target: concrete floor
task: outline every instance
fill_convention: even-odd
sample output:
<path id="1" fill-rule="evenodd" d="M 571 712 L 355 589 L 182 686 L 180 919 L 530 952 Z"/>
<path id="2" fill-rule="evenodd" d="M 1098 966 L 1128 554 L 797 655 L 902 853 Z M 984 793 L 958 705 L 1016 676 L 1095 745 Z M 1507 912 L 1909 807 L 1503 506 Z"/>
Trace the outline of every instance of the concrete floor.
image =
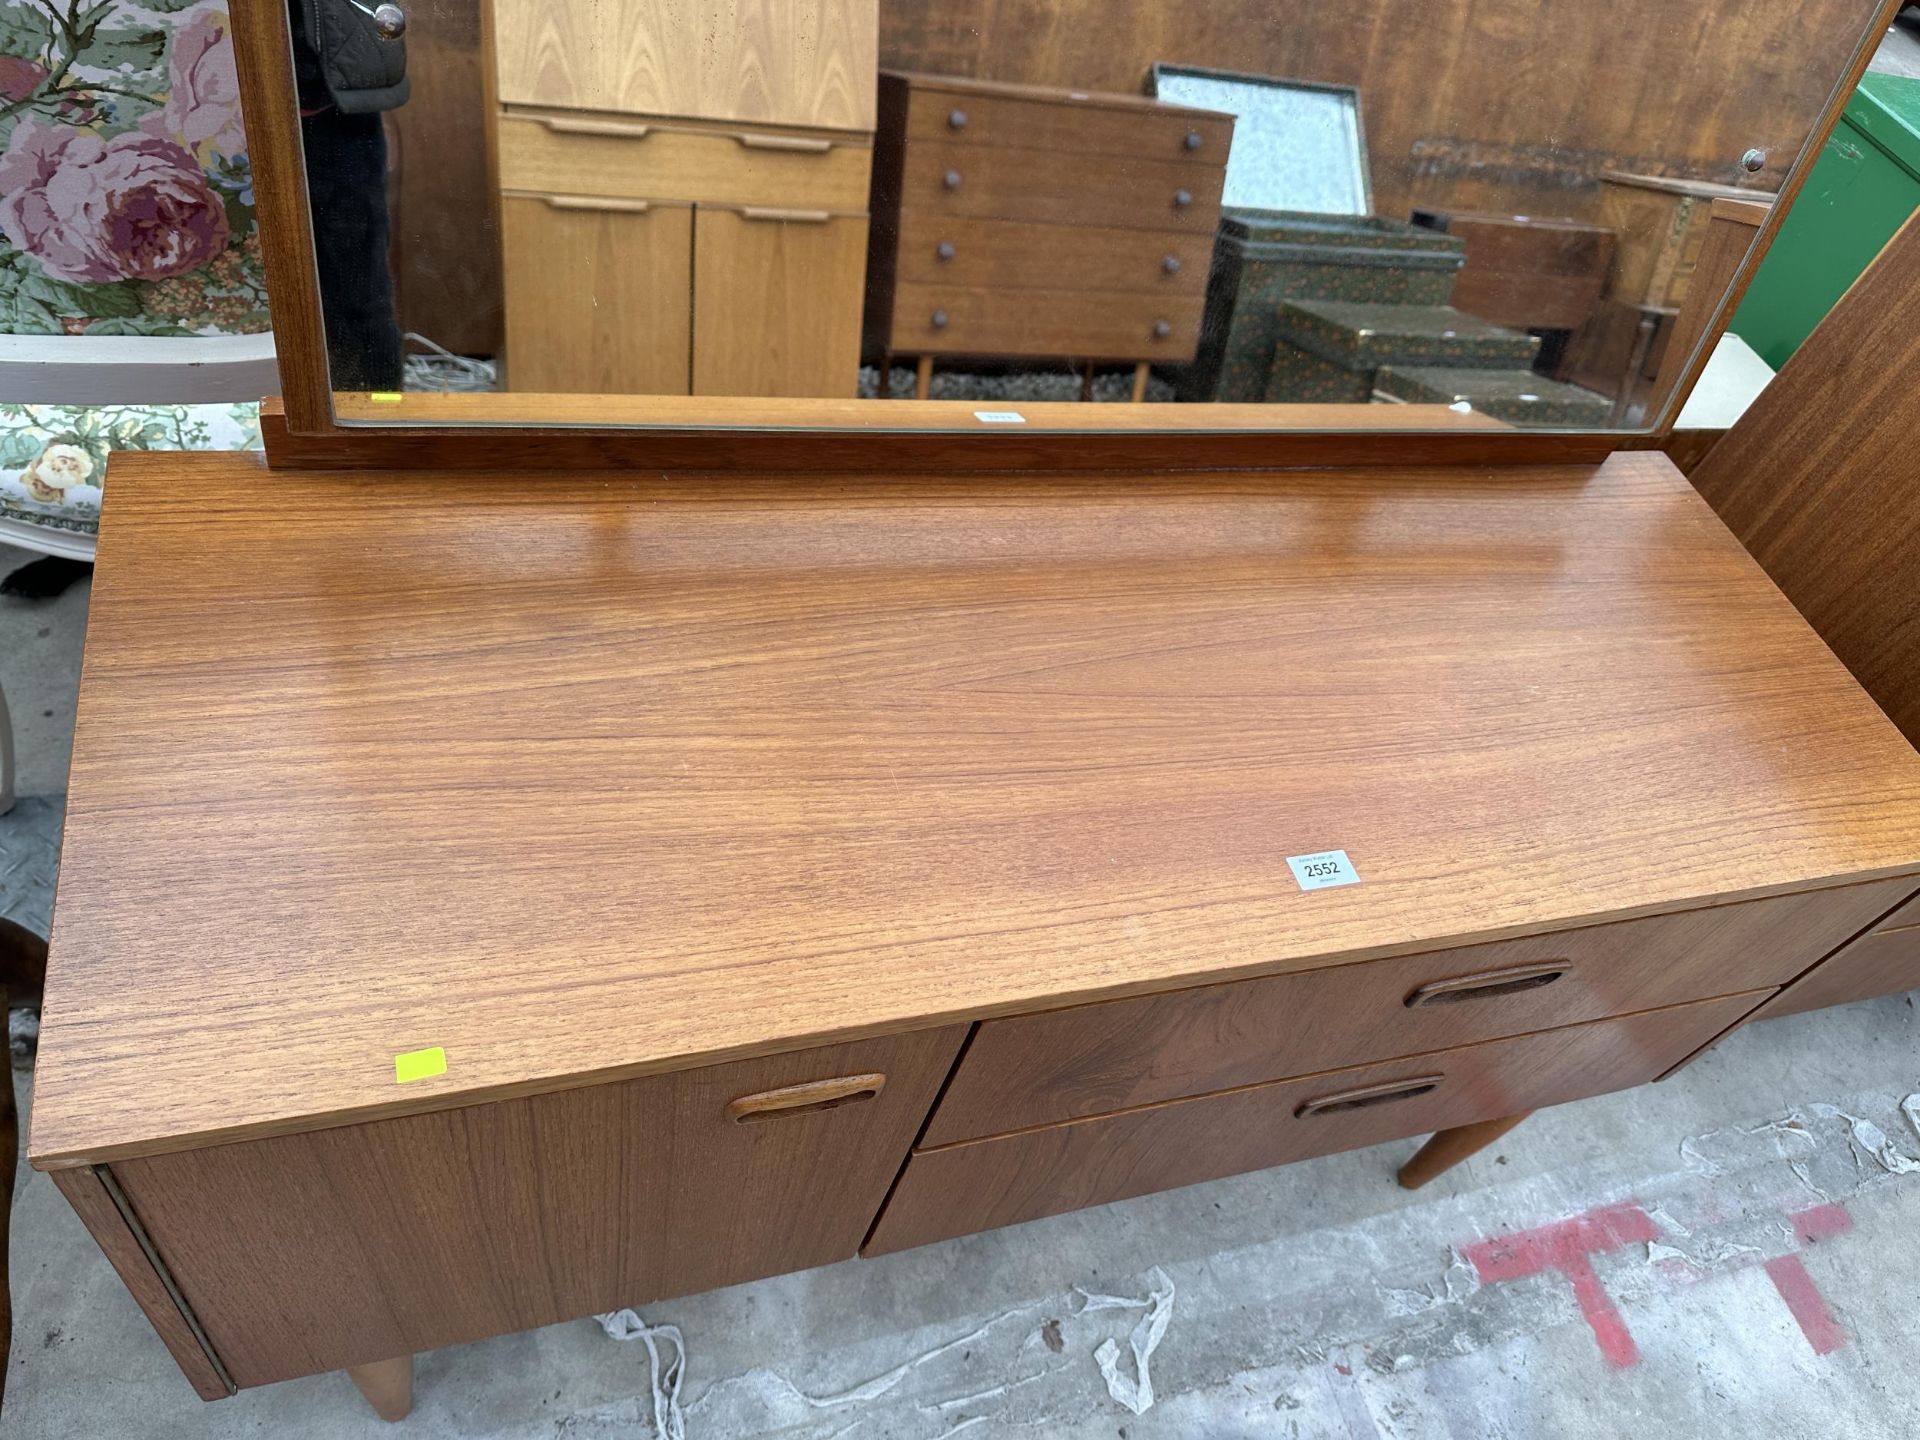
<path id="1" fill-rule="evenodd" d="M 23 1170 L 11 1236 L 16 1335 L 0 1432 L 5 1437 L 542 1437 L 551 1440 L 786 1436 L 816 1440 L 934 1440 L 962 1433 L 1132 1440 L 1245 1436 L 1484 1440 L 1622 1436 L 1658 1415 L 1660 1435 L 1893 1439 L 1915 1433 L 1920 1393 L 1920 1037 L 1913 997 L 1897 997 L 1743 1031 L 1670 1083 L 1550 1111 L 1417 1195 L 1392 1183 L 1409 1141 L 1143 1199 L 868 1262 L 854 1262 L 644 1307 L 649 1323 L 679 1327 L 686 1354 L 677 1433 L 670 1401 L 655 1408 L 645 1347 L 614 1342 L 591 1319 L 425 1355 L 418 1362 L 416 1412 L 402 1431 L 376 1421 L 341 1375 L 316 1376 L 205 1405 L 195 1399 L 123 1288 L 47 1179 Z M 0 678 L 16 701 L 28 788 L 58 784 L 65 768 L 86 595 L 81 588 L 52 603 L 0 600 Z M 1150 1353 L 1151 1405 L 1137 1415 L 1115 1395 L 1144 1399 L 1130 1340 L 1151 1341 L 1156 1303 L 1165 1328 Z M 1095 1357 L 1108 1340 L 1118 1346 L 1111 1387 Z"/>

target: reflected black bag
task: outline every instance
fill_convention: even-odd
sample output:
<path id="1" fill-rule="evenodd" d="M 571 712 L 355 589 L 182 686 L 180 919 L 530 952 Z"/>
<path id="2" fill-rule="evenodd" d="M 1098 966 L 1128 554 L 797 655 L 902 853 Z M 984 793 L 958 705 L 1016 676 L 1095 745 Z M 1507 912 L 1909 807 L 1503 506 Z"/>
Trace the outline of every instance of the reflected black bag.
<path id="1" fill-rule="evenodd" d="M 390 110 L 406 102 L 409 95 L 405 38 L 384 39 L 378 33 L 373 18 L 346 0 L 289 0 L 298 84 L 303 110 L 331 103 L 346 115 Z"/>

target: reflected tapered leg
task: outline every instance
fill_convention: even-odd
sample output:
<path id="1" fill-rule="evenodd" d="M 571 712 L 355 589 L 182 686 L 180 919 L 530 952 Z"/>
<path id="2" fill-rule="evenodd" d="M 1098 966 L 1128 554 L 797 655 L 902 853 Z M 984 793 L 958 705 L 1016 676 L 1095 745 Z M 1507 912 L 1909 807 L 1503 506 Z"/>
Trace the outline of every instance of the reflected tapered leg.
<path id="1" fill-rule="evenodd" d="M 348 1368 L 346 1372 L 380 1418 L 390 1422 L 402 1420 L 411 1412 L 413 1357 L 409 1355 Z"/>

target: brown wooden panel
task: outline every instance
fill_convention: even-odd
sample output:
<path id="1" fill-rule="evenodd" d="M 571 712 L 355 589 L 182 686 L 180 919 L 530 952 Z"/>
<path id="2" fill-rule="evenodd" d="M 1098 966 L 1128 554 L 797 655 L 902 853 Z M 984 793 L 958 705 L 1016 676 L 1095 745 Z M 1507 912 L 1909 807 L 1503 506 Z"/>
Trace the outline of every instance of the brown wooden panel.
<path id="1" fill-rule="evenodd" d="M 1744 179 L 1739 159 L 1750 146 L 1766 147 L 1769 160 L 1754 182 L 1778 182 L 1865 33 L 1877 37 L 1887 21 L 1850 0 L 1756 7 L 1750 0 L 1628 0 L 1604 6 L 1585 0 L 1431 0 L 1411 25 L 1397 0 L 1311 6 L 1246 4 L 1170 5 L 1150 0 L 945 0 L 939 5 L 885 5 L 881 17 L 881 61 L 890 68 L 1102 91 L 1135 92 L 1156 60 L 1358 86 L 1363 100 L 1376 214 L 1403 215 L 1416 205 L 1505 213 L 1552 212 L 1592 220 L 1596 170 L 1608 164 L 1728 181 Z"/>
<path id="2" fill-rule="evenodd" d="M 1920 927 L 1920 894 L 1916 894 L 1914 898 L 1882 919 L 1873 929 L 1877 933 Z"/>
<path id="3" fill-rule="evenodd" d="M 909 212 L 901 217 L 898 242 L 898 271 L 901 281 L 996 289 L 1131 291 L 1172 296 L 1202 296 L 1214 248 L 1212 235 L 1032 223 Z M 942 246 L 952 247 L 950 257 L 943 258 Z"/>
<path id="4" fill-rule="evenodd" d="M 871 147 L 864 137 L 780 131 L 721 125 L 701 126 L 567 112 L 508 110 L 499 120 L 500 182 L 507 189 L 635 198 L 645 200 L 783 206 L 863 215 L 868 202 Z"/>
<path id="5" fill-rule="evenodd" d="M 418 332 L 461 355 L 497 355 L 501 337 L 501 263 L 498 224 L 478 222 L 475 198 L 487 195 L 491 185 L 482 99 L 485 63 L 480 38 L 480 0 L 437 0 L 430 4 L 409 4 L 406 43 L 410 94 L 406 103 L 386 113 L 395 309 L 401 330 Z"/>
<path id="6" fill-rule="evenodd" d="M 929 1146 L 1280 1078 L 1423 1052 L 1785 983 L 1865 928 L 1914 889 L 1913 879 L 1895 880 L 1419 955 L 986 1022 L 975 1035 L 923 1138 Z M 1473 983 L 1429 990 L 1464 977 Z"/>
<path id="7" fill-rule="evenodd" d="M 685 394 L 689 384 L 692 290 L 692 208 L 563 195 L 508 194 L 502 204 L 506 307 L 506 385 L 534 392 Z"/>
<path id="8" fill-rule="evenodd" d="M 1123 160 L 1101 156 L 1066 157 L 1044 149 L 976 146 L 952 141 L 912 141 L 907 145 L 901 176 L 901 208 L 937 216 L 974 216 L 1051 223 L 1173 231 L 1212 236 L 1217 224 L 1225 171 L 1222 163 L 1197 160 Z"/>
<path id="9" fill-rule="evenodd" d="M 857 391 L 863 284 L 868 238 L 867 219 L 749 208 L 738 210 L 702 206 L 696 211 L 692 390 L 698 395 L 851 397 Z"/>
<path id="10" fill-rule="evenodd" d="M 965 1033 L 957 1026 L 524 1099 L 118 1163 L 114 1171 L 234 1379 L 242 1387 L 371 1361 L 843 1259 L 856 1251 Z M 827 1099 L 767 1093 L 842 1076 L 859 1076 L 863 1085 Z"/>
<path id="11" fill-rule="evenodd" d="M 1176 296 L 1083 290 L 998 290 L 945 285 L 902 283 L 897 289 L 890 348 L 906 354 L 1033 355 L 1177 362 L 1191 360 L 1197 348 L 1203 299 L 1199 295 Z"/>
<path id="12" fill-rule="evenodd" d="M 1590 317 L 1608 278 L 1615 245 L 1615 233 L 1601 226 L 1551 217 L 1459 213 L 1432 216 L 1438 227 L 1461 239 L 1466 246 L 1465 263 L 1457 278 L 1450 302 L 1458 308 L 1498 324 L 1524 329 L 1579 329 Z"/>
<path id="13" fill-rule="evenodd" d="M 197 1394 L 204 1400 L 222 1399 L 234 1391 L 199 1338 L 112 1198 L 103 1180 L 92 1166 L 83 1166 L 53 1171 L 50 1177 L 62 1192 L 114 1268 Z"/>
<path id="14" fill-rule="evenodd" d="M 1022 92 L 1011 87 L 978 86 L 910 76 L 911 95 L 906 124 L 909 141 L 952 141 L 961 146 L 1012 146 L 1046 150 L 1065 160 L 1090 155 L 1116 156 L 1131 160 L 1193 160 L 1224 167 L 1235 127 L 1231 116 L 1160 104 L 1138 96 L 1113 96 L 1061 89 Z"/>
<path id="15" fill-rule="evenodd" d="M 1920 513 L 1915 487 L 1914 376 L 1920 373 L 1920 216 L 1908 221 L 1690 477 L 1762 566 L 1910 740 L 1920 745 Z"/>
<path id="16" fill-rule="evenodd" d="M 1770 207 L 1756 202 L 1713 200 L 1686 301 L 1665 344 L 1651 395 L 1651 414 L 1666 402 L 1699 347 L 1704 345 L 1709 353 L 1724 334 L 1736 307 L 1731 302 L 1722 307 L 1739 277 L 1760 226 L 1765 223 Z"/>
<path id="17" fill-rule="evenodd" d="M 1863 936 L 1786 989 L 1752 1018 L 1767 1019 L 1920 988 L 1920 927 L 1911 927 Z"/>
<path id="18" fill-rule="evenodd" d="M 1913 872 L 1920 863 L 1920 759 L 1659 453 L 1617 455 L 1600 465 L 977 476 L 522 471 L 490 469 L 274 472 L 248 454 L 116 455 L 91 612 L 34 1103 L 35 1161 L 101 1160 L 473 1103 L 876 1034 L 1375 959 Z M 1303 894 L 1283 857 L 1340 844 L 1363 883 Z M 393 1054 L 439 1043 L 451 1057 L 446 1076 L 396 1087 Z"/>
<path id="19" fill-rule="evenodd" d="M 579 109 L 859 130 L 873 128 L 877 27 L 876 0 L 761 0 L 753 5 L 722 5 L 699 0 L 664 5 L 632 0 L 560 5 L 548 0 L 493 0 L 498 90 L 504 102 Z"/>
<path id="20" fill-rule="evenodd" d="M 862 1253 L 875 1255 L 1088 1206 L 1552 1105 L 1645 1082 L 1666 1070 L 1752 1008 L 1762 996 L 1753 993 L 1149 1107 L 914 1153 Z"/>

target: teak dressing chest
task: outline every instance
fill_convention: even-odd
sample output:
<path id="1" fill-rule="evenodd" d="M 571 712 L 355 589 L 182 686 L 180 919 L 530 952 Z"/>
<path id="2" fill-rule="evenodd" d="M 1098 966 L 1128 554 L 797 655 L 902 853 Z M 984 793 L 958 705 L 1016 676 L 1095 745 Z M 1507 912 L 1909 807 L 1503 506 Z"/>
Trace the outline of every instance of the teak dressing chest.
<path id="1" fill-rule="evenodd" d="M 1263 424 L 1236 405 L 1196 418 L 1069 419 L 1062 404 L 1002 431 L 917 400 L 863 422 L 849 401 L 681 402 L 624 431 L 599 396 L 532 397 L 551 424 L 453 425 L 468 396 L 408 408 L 440 423 L 354 428 L 328 392 L 282 6 L 235 3 L 285 399 L 262 414 L 269 454 L 116 456 L 89 620 L 30 1142 L 201 1396 L 346 1367 L 383 1415 L 404 1414 L 413 1352 L 1381 1142 L 1431 1137 L 1400 1173 L 1419 1184 L 1539 1108 L 1662 1078 L 1749 1017 L 1887 983 L 1920 926 L 1920 757 L 1661 450 L 1401 407 L 1370 432 L 1342 405 Z M 829 64 L 775 90 L 821 97 L 812 111 L 715 114 L 712 92 L 630 94 L 620 73 L 525 67 L 526 90 L 490 97 L 539 144 L 714 143 L 708 126 L 774 126 L 827 175 L 870 125 Z M 621 189 L 607 225 L 708 199 Z M 858 54 L 872 9 L 815 3 Z"/>
<path id="2" fill-rule="evenodd" d="M 1600 465 L 1185 476 L 713 478 L 394 472 L 275 472 L 244 456 L 128 456 L 117 462 L 91 619 L 32 1141 L 203 1394 L 341 1367 L 1402 1136 L 1455 1130 L 1663 1075 L 1920 891 L 1920 760 L 1661 455 L 1620 453 Z M 1287 857 L 1344 849 L 1359 883 L 1303 891 Z M 396 1058 L 439 1048 L 445 1072 L 397 1083 Z M 212 527 L 197 496 L 229 495 Z"/>

